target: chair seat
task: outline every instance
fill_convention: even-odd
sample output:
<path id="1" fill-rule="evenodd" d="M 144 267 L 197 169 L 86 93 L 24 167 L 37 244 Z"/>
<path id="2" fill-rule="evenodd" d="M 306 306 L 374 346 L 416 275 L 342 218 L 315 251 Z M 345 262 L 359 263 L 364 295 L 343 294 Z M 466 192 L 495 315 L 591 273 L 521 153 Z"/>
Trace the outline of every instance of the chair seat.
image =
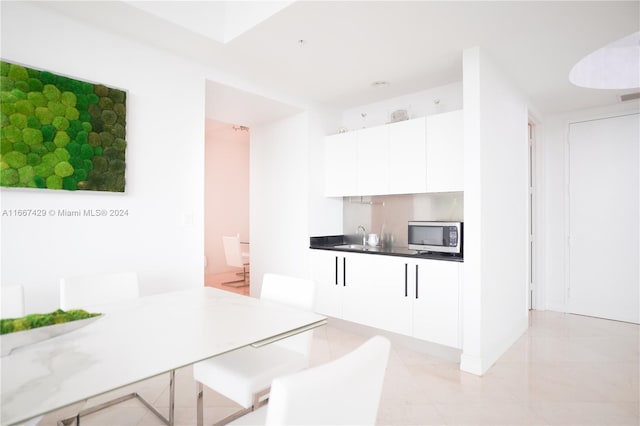
<path id="1" fill-rule="evenodd" d="M 193 368 L 193 372 L 195 380 L 216 391 L 222 393 L 242 406 L 247 408 L 253 404 L 253 394 L 268 388 L 271 384 L 273 378 L 306 368 L 308 363 L 307 357 L 298 352 L 284 348 L 275 344 L 271 344 L 260 348 L 247 347 L 196 363 Z"/>

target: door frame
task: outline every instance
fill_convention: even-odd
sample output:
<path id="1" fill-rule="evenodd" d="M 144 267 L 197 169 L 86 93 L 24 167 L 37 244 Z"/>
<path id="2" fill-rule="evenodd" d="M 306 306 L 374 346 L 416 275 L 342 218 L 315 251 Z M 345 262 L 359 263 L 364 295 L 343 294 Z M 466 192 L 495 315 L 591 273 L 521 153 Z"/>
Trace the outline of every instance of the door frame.
<path id="1" fill-rule="evenodd" d="M 571 215 L 570 206 L 571 202 L 570 193 L 570 166 L 571 162 L 570 153 L 570 126 L 573 124 L 616 118 L 636 114 L 640 114 L 640 109 L 638 104 L 630 101 L 628 105 L 615 105 L 594 110 L 584 114 L 573 114 L 564 121 L 563 133 L 564 147 L 564 168 L 563 201 L 564 218 L 563 225 L 563 237 L 564 245 L 563 256 L 565 260 L 563 287 L 564 291 L 563 308 L 563 312 L 570 313 L 570 293 L 571 273 L 570 262 L 571 250 L 570 237 Z"/>
<path id="2" fill-rule="evenodd" d="M 528 124 L 528 184 L 527 192 L 528 240 L 527 273 L 527 282 L 528 286 L 527 297 L 527 305 L 530 311 L 536 307 L 535 280 L 537 276 L 536 265 L 536 248 L 537 244 L 536 239 L 537 228 L 536 217 L 537 217 L 536 210 L 537 206 L 536 199 L 536 187 L 537 189 L 536 179 L 537 175 L 536 170 L 536 151 L 535 138 L 537 129 L 533 122 L 529 119 Z"/>
<path id="3" fill-rule="evenodd" d="M 543 142 L 544 124 L 530 111 L 527 125 L 532 127 L 533 134 L 531 139 L 532 148 L 528 153 L 530 164 L 533 169 L 533 182 L 533 209 L 530 205 L 531 197 L 527 196 L 527 203 L 529 222 L 527 226 L 529 235 L 532 226 L 534 233 L 533 249 L 529 243 L 527 262 L 527 282 L 530 288 L 527 294 L 527 307 L 531 310 L 545 310 L 546 306 L 544 252 L 545 243 L 544 238 L 545 234 L 544 193 L 544 164 L 543 160 L 544 150 Z M 529 284 L 531 280 L 533 274 L 533 283 Z M 528 195 L 529 186 L 526 189 Z"/>

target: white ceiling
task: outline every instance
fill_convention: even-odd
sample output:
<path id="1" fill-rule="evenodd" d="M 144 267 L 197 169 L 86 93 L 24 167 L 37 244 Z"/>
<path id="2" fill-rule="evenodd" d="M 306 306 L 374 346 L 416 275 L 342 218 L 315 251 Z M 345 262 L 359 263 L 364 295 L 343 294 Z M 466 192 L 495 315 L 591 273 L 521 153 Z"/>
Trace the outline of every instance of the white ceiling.
<path id="1" fill-rule="evenodd" d="M 176 24 L 123 2 L 107 2 L 55 2 L 46 6 L 125 35 L 199 61 L 226 75 L 231 75 L 238 86 L 299 106 L 320 105 L 332 108 L 345 109 L 462 80 L 462 49 L 478 46 L 485 50 L 543 113 L 558 112 L 615 103 L 620 95 L 634 90 L 600 90 L 575 87 L 569 83 L 568 76 L 572 66 L 587 54 L 615 40 L 640 30 L 640 1 L 560 1 L 472 2 L 450 1 L 297 1 L 224 44 L 202 35 L 202 30 L 188 31 L 183 22 Z M 207 1 L 179 2 L 190 11 L 185 16 L 208 12 Z M 378 80 L 390 81 L 389 87 L 373 88 L 371 83 Z"/>
<path id="2" fill-rule="evenodd" d="M 258 24 L 292 3 L 291 1 L 191 1 L 187 0 L 177 1 L 156 1 L 124 0 L 123 1 L 150 14 L 169 21 L 211 39 L 225 44 Z"/>

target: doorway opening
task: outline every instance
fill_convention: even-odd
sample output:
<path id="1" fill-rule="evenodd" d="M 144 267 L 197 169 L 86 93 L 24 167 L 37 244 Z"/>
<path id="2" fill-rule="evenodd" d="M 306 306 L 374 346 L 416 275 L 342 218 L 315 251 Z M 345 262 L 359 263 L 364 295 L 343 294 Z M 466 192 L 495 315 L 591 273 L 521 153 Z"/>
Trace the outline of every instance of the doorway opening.
<path id="1" fill-rule="evenodd" d="M 527 295 L 528 301 L 527 305 L 529 310 L 533 310 L 536 306 L 535 293 L 535 273 L 536 267 L 535 244 L 535 235 L 536 231 L 535 222 L 536 217 L 535 213 L 536 209 L 535 184 L 536 180 L 535 141 L 535 125 L 529 120 L 528 127 L 528 243 L 528 290 Z"/>
<path id="2" fill-rule="evenodd" d="M 207 118 L 205 122 L 205 269 L 205 285 L 248 295 L 250 275 L 243 277 L 243 268 L 226 259 L 223 237 L 238 236 L 241 243 L 241 252 L 249 252 L 249 168 L 250 130 L 247 126 L 223 122 Z"/>

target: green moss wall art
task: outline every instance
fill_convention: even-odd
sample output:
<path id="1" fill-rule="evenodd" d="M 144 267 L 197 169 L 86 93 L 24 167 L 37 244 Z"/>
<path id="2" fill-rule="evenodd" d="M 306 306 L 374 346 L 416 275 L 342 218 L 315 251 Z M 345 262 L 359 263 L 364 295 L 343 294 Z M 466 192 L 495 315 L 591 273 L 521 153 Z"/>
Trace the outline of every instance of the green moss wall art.
<path id="1" fill-rule="evenodd" d="M 0 150 L 0 186 L 8 187 L 125 192 L 126 113 L 126 91 L 95 84 L 0 60 L 1 123 Z"/>

